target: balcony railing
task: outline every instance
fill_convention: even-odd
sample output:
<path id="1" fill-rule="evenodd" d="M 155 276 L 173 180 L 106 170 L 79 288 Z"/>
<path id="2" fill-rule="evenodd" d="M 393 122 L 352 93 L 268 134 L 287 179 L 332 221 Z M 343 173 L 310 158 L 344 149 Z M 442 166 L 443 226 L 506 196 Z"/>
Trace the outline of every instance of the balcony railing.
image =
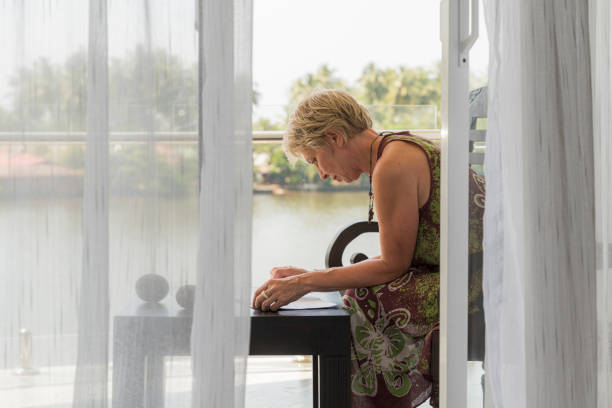
<path id="1" fill-rule="evenodd" d="M 86 139 L 86 131 L 29 131 L 19 132 L 13 131 L 9 132 L 5 131 L 0 131 L 0 143 L 84 143 Z M 156 131 L 152 133 L 144 131 L 112 131 L 110 134 L 110 143 L 140 143 L 150 141 L 161 143 L 198 143 L 198 134 L 194 131 Z M 263 131 L 257 130 L 252 132 L 254 143 L 262 143 L 266 142 L 277 143 L 282 141 L 283 131 Z M 440 138 L 440 129 L 413 129 L 414 133 L 427 138 L 436 140 Z"/>

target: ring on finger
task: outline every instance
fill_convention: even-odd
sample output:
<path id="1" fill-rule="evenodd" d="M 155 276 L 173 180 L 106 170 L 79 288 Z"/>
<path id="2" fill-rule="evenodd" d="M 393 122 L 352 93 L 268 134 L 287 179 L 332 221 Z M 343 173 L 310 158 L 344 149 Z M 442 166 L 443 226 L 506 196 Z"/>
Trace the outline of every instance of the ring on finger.
<path id="1" fill-rule="evenodd" d="M 264 298 L 268 299 L 269 297 L 265 290 L 262 290 L 262 295 L 263 293 Z"/>

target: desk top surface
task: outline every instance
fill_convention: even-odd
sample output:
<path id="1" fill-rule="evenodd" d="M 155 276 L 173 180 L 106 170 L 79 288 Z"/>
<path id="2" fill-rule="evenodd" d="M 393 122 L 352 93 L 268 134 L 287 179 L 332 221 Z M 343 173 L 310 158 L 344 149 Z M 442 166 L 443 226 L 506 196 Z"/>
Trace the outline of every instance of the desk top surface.
<path id="1" fill-rule="evenodd" d="M 340 307 L 327 309 L 294 310 L 275 312 L 263 312 L 256 310 L 250 310 L 250 343 L 249 354 L 256 355 L 316 354 L 321 355 L 348 355 L 350 340 L 350 315 Z M 190 335 L 193 321 L 191 312 L 179 308 L 173 304 L 149 304 L 143 303 L 131 312 L 114 314 L 113 322 L 115 342 L 129 348 L 131 344 L 138 344 L 140 349 L 148 347 L 162 355 L 188 355 L 190 348 Z"/>
<path id="2" fill-rule="evenodd" d="M 119 313 L 115 314 L 114 318 L 133 318 L 137 317 L 142 318 L 171 318 L 192 319 L 192 312 L 184 309 L 168 308 L 164 303 L 143 303 L 132 311 Z M 338 306 L 334 308 L 320 309 L 296 310 L 286 310 L 275 312 L 263 312 L 258 310 L 250 309 L 250 316 L 252 319 L 273 318 L 285 318 L 330 317 L 348 317 L 348 313 Z"/>

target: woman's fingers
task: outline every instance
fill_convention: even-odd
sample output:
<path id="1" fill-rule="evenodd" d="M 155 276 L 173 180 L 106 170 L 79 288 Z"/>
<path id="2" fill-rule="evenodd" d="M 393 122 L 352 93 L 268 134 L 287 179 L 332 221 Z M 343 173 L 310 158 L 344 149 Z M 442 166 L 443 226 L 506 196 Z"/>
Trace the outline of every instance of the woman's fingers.
<path id="1" fill-rule="evenodd" d="M 271 288 L 269 284 L 270 281 L 268 281 L 265 283 L 255 291 L 253 298 L 253 307 L 259 309 L 261 308 L 261 304 L 267 299 L 270 298 L 271 292 Z"/>
<path id="2" fill-rule="evenodd" d="M 286 305 L 292 301 L 298 299 L 306 293 L 307 293 L 299 284 L 298 280 L 291 278 L 286 278 L 276 279 L 272 278 L 259 288 L 255 292 L 253 299 L 253 307 L 265 311 L 276 311 L 281 307 Z M 299 269 L 292 269 L 295 271 L 299 271 Z"/>
<path id="3" fill-rule="evenodd" d="M 289 302 L 281 300 L 282 299 L 277 299 L 270 307 L 270 311 L 275 312 L 279 310 L 280 308 L 280 307 L 284 306 L 289 303 Z"/>
<path id="4" fill-rule="evenodd" d="M 268 283 L 269 281 L 257 290 L 254 296 L 253 307 L 259 309 L 263 311 L 277 311 L 281 307 L 288 303 L 281 300 L 281 295 L 282 289 L 274 287 Z"/>
<path id="5" fill-rule="evenodd" d="M 256 290 L 253 301 L 253 307 L 261 310 L 265 311 L 269 310 L 270 306 L 274 301 L 278 295 L 275 293 L 279 291 L 271 284 L 269 280 Z"/>
<path id="6" fill-rule="evenodd" d="M 258 308 L 257 300 L 258 298 L 261 294 L 265 287 L 265 284 L 264 284 L 256 290 L 253 296 L 252 306 L 255 308 Z"/>
<path id="7" fill-rule="evenodd" d="M 264 300 L 263 301 L 261 304 L 261 310 L 264 311 L 270 311 L 273 303 L 277 302 L 277 299 L 274 298 L 270 296 L 270 297 Z"/>
<path id="8" fill-rule="evenodd" d="M 264 295 L 264 291 L 262 290 L 260 294 L 257 297 L 255 301 L 255 308 L 263 310 L 263 303 L 271 299 L 270 295 L 266 292 L 266 295 Z"/>

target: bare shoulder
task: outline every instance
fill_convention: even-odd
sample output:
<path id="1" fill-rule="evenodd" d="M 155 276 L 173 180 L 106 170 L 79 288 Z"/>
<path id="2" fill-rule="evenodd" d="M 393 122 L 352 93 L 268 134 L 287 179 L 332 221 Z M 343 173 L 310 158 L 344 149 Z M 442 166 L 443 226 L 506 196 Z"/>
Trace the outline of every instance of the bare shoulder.
<path id="1" fill-rule="evenodd" d="M 398 176 L 405 176 L 409 175 L 416 176 L 418 180 L 424 177 L 429 178 L 429 161 L 424 151 L 417 145 L 400 141 L 394 141 L 387 145 L 377 163 L 373 173 L 373 178 L 394 178 Z"/>
<path id="2" fill-rule="evenodd" d="M 387 145 L 373 172 L 373 184 L 379 188 L 379 192 L 390 190 L 394 191 L 405 199 L 416 199 L 419 208 L 423 206 L 429 199 L 431 179 L 429 163 L 427 156 L 423 150 L 418 146 L 412 143 L 394 141 Z"/>

